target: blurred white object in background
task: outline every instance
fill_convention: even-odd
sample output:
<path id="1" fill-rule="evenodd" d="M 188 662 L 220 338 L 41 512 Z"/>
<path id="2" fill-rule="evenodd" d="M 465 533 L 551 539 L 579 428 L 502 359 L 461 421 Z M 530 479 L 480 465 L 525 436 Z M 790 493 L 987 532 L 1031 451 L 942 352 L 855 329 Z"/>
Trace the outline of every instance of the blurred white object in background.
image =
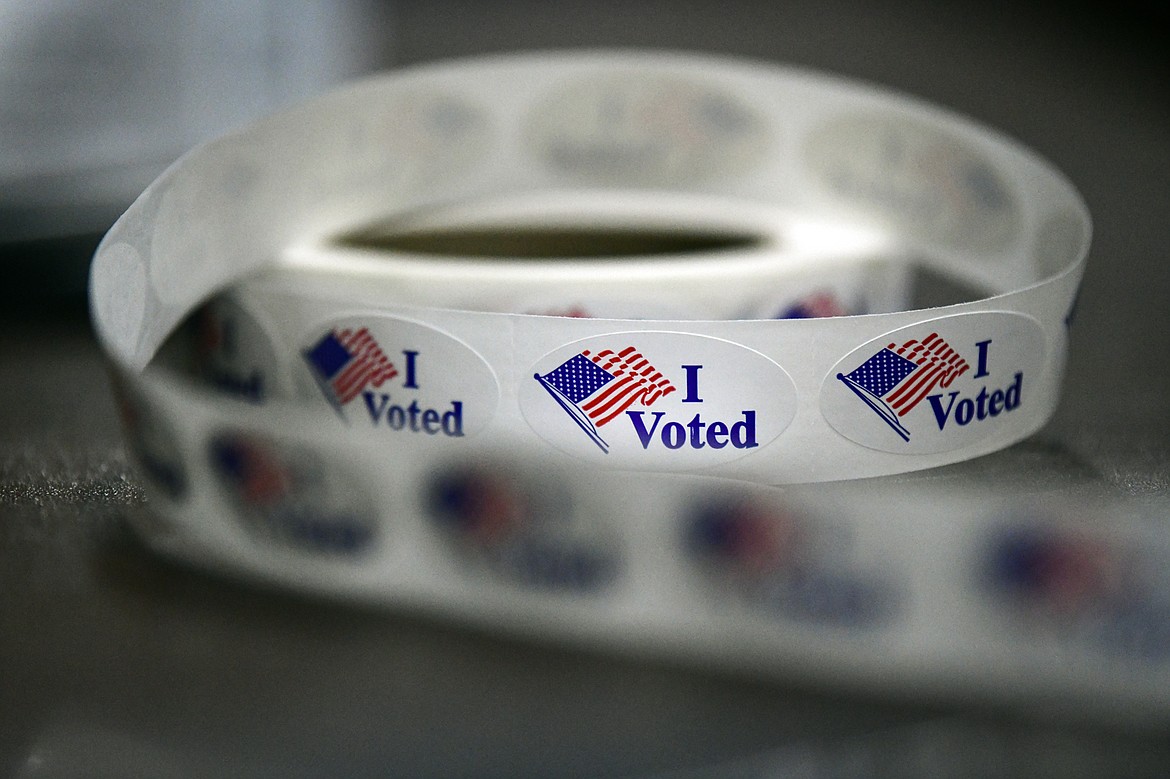
<path id="1" fill-rule="evenodd" d="M 385 63 L 391 40 L 385 4 L 366 0 L 187 0 L 180 2 L 125 3 L 117 0 L 0 0 L 0 242 L 104 230 L 163 168 L 190 147 L 256 117 Z"/>

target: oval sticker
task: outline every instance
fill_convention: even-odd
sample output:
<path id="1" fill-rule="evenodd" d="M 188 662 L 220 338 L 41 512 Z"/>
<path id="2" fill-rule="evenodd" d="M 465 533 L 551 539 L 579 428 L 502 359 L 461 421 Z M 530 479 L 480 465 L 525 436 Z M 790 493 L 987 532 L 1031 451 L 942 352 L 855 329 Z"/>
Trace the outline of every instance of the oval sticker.
<path id="1" fill-rule="evenodd" d="M 301 396 L 333 412 L 353 428 L 383 431 L 390 435 L 416 435 L 459 439 L 484 429 L 495 414 L 499 395 L 498 384 L 491 368 L 473 349 L 452 336 L 416 322 L 376 315 L 355 315 L 314 328 L 302 341 L 299 382 Z"/>
<path id="2" fill-rule="evenodd" d="M 545 355 L 521 381 L 519 400 L 523 415 L 533 430 L 562 451 L 606 465 L 636 469 L 681 470 L 707 467 L 746 456 L 767 445 L 787 427 L 796 412 L 796 392 L 792 380 L 780 366 L 758 352 L 727 341 L 704 336 L 667 332 L 621 332 L 580 340 Z"/>
<path id="3" fill-rule="evenodd" d="M 971 143 L 952 133 L 919 120 L 885 115 L 858 114 L 833 118 L 810 133 L 805 148 L 805 160 L 824 192 L 834 200 L 896 223 L 900 231 L 957 248 L 993 252 L 1003 249 L 1018 234 L 1021 224 L 1021 207 L 1006 174 Z"/>
<path id="4" fill-rule="evenodd" d="M 375 503 L 366 495 L 351 468 L 331 462 L 307 448 L 282 442 L 268 436 L 240 431 L 221 431 L 208 444 L 208 462 L 219 484 L 245 530 L 260 543 L 309 555 L 339 558 L 355 558 L 368 552 L 378 543 L 381 530 Z"/>
<path id="5" fill-rule="evenodd" d="M 723 86 L 664 74 L 630 72 L 608 76 L 597 75 L 567 84 L 536 105 L 527 128 L 532 147 L 550 170 L 580 179 L 628 184 L 687 183 L 740 173 L 766 154 L 775 130 L 751 104 Z"/>
<path id="6" fill-rule="evenodd" d="M 218 392 L 261 404 L 273 397 L 287 396 L 288 388 L 281 374 L 276 348 L 266 326 L 244 306 L 235 295 L 225 294 L 213 298 L 198 309 L 192 316 L 194 331 L 193 362 L 198 378 Z"/>
<path id="7" fill-rule="evenodd" d="M 1017 423 L 1021 410 L 1037 400 L 1031 394 L 1043 366 L 1043 336 L 1037 321 L 1021 314 L 989 312 L 960 315 L 924 322 L 894 331 L 863 345 L 838 362 L 822 384 L 820 399 L 822 413 L 830 425 L 844 436 L 867 447 L 889 452 L 915 454 L 943 452 L 963 448 Z"/>

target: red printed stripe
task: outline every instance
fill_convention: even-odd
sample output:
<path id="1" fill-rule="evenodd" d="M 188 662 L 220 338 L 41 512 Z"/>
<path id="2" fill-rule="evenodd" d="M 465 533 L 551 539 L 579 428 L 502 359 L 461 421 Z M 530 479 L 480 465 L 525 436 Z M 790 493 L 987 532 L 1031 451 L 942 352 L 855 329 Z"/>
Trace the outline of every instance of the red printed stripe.
<path id="1" fill-rule="evenodd" d="M 645 357 L 630 346 L 616 353 L 608 348 L 591 357 L 587 349 L 582 353 L 616 378 L 583 404 L 581 408 L 599 427 L 618 417 L 634 404 L 639 402 L 647 406 L 676 389 Z"/>
<path id="2" fill-rule="evenodd" d="M 352 360 L 332 382 L 334 391 L 340 403 L 346 404 L 368 386 L 378 387 L 391 378 L 398 375 L 398 371 L 381 350 L 366 327 L 356 331 L 345 330 L 338 334 L 339 341 L 353 356 Z"/>
<path id="3" fill-rule="evenodd" d="M 969 369 L 969 364 L 957 353 L 935 331 L 921 341 L 913 339 L 904 343 L 895 353 L 917 364 L 922 370 L 913 372 L 901 385 L 888 395 L 886 399 L 899 416 L 903 416 L 919 404 L 938 386 L 947 387 L 960 375 Z M 894 343 L 887 348 L 894 349 Z"/>

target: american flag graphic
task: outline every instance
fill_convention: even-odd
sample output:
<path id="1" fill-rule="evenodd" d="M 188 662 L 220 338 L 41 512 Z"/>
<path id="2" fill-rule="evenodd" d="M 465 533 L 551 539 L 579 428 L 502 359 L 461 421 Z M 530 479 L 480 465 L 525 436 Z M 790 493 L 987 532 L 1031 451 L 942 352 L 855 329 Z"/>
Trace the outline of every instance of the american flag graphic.
<path id="1" fill-rule="evenodd" d="M 781 312 L 777 318 L 784 319 L 797 319 L 832 317 L 848 315 L 848 311 L 844 307 L 831 292 L 821 292 L 809 296 L 799 301 Z"/>
<path id="2" fill-rule="evenodd" d="M 801 544 L 801 530 L 796 520 L 789 514 L 747 501 L 726 500 L 712 503 L 699 512 L 690 530 L 690 541 L 694 551 L 703 556 L 724 561 L 731 569 L 747 575 L 766 575 L 794 561 Z"/>
<path id="3" fill-rule="evenodd" d="M 235 495 L 247 505 L 261 507 L 274 505 L 286 497 L 292 490 L 292 477 L 276 455 L 262 444 L 239 437 L 228 437 L 216 441 L 212 447 L 212 461 L 221 477 L 229 484 Z"/>
<path id="4" fill-rule="evenodd" d="M 910 433 L 901 424 L 900 420 L 938 387 L 945 388 L 970 368 L 969 364 L 936 333 L 932 333 L 922 340 L 912 339 L 898 347 L 892 342 L 848 374 L 836 374 L 838 378 L 857 395 L 905 440 L 909 441 Z"/>
<path id="5" fill-rule="evenodd" d="M 677 389 L 649 361 L 631 345 L 618 352 L 606 348 L 596 353 L 585 350 L 569 359 L 547 374 L 534 376 L 581 428 L 605 453 L 609 447 L 596 430 L 618 417 L 636 403 L 647 407 Z"/>
<path id="6" fill-rule="evenodd" d="M 352 400 L 368 387 L 379 387 L 386 381 L 398 375 L 398 371 L 385 355 L 367 328 L 331 330 L 311 348 L 303 354 L 327 396 L 340 407 Z"/>
<path id="7" fill-rule="evenodd" d="M 431 497 L 432 509 L 437 517 L 468 537 L 489 545 L 502 542 L 523 528 L 530 510 L 522 492 L 511 480 L 496 473 L 457 472 L 446 475 L 434 485 Z"/>

